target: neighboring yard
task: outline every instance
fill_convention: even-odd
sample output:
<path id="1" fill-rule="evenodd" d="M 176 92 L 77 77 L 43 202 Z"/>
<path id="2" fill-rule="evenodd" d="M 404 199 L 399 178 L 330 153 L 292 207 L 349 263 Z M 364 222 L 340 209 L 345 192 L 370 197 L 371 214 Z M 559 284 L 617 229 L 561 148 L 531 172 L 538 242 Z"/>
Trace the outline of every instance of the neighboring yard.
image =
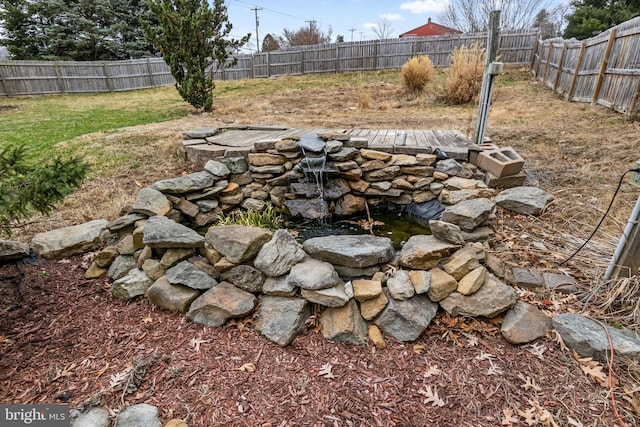
<path id="1" fill-rule="evenodd" d="M 27 305 L 14 309 L 16 290 L 0 283 L 0 402 L 10 403 L 52 403 L 67 400 L 73 408 L 92 397 L 113 410 L 143 401 L 160 407 L 162 420 L 189 417 L 189 426 L 395 425 L 400 426 L 455 425 L 482 426 L 513 425 L 609 426 L 622 425 L 613 412 L 609 387 L 596 384 L 570 355 L 551 339 L 518 348 L 505 342 L 494 323 L 440 316 L 415 345 L 392 342 L 382 351 L 326 342 L 313 326 L 285 350 L 260 338 L 247 322 L 216 329 L 190 323 L 184 317 L 153 308 L 144 299 L 128 304 L 112 299 L 107 282 L 84 280 L 82 256 L 65 262 L 44 262 L 27 270 Z M 179 154 L 181 131 L 199 127 L 235 124 L 269 124 L 296 127 L 406 129 L 456 129 L 471 135 L 477 106 L 450 106 L 433 96 L 410 97 L 402 93 L 398 71 L 302 76 L 217 83 L 213 114 L 193 114 L 172 88 L 98 95 L 27 98 L 0 98 L 0 146 L 20 141 L 34 148 L 33 158 L 46 159 L 54 149 L 82 155 L 94 166 L 86 183 L 49 218 L 35 218 L 32 224 L 16 232 L 16 238 L 27 242 L 34 233 L 98 218 L 115 219 L 123 205 L 132 202 L 139 189 L 153 182 L 191 170 Z M 593 230 L 610 201 L 620 177 L 639 158 L 640 122 L 597 106 L 563 102 L 523 69 L 510 69 L 497 80 L 487 133 L 498 146 L 513 146 L 524 159 L 529 182 L 556 196 L 545 214 L 535 219 L 498 213 L 494 226 L 518 265 L 554 270 Z M 640 190 L 624 183 L 608 218 L 590 245 L 563 268 L 587 287 L 602 286 L 601 279 Z M 637 425 L 640 414 L 640 366 L 628 360 L 614 369 L 620 383 L 615 389 L 616 408 L 627 425 Z M 127 396 L 109 387 L 109 379 L 130 364 L 147 367 L 138 390 Z M 526 297 L 550 312 L 587 309 L 595 316 L 599 311 L 568 297 Z M 613 320 L 640 330 L 640 313 L 626 312 Z M 442 407 L 425 396 L 427 387 L 445 400 Z M 326 363 L 333 365 L 333 380 L 317 374 Z M 258 368 L 252 373 L 236 370 L 249 361 Z M 194 338 L 206 340 L 198 353 L 189 341 Z M 554 421 L 544 420 L 538 407 L 546 409 Z M 487 371 L 496 364 L 499 373 Z"/>

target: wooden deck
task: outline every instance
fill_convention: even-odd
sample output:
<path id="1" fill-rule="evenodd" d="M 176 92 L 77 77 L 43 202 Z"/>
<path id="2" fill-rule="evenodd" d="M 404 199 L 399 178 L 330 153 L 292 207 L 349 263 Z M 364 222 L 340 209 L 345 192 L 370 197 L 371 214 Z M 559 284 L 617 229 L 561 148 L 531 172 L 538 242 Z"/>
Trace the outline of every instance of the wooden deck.
<path id="1" fill-rule="evenodd" d="M 258 151 L 264 151 L 270 148 L 278 141 L 298 136 L 302 134 L 341 134 L 348 135 L 351 143 L 364 147 L 392 153 L 405 154 L 432 153 L 437 147 L 453 158 L 466 160 L 468 153 L 468 148 L 473 146 L 472 140 L 457 130 L 400 130 L 346 129 L 324 128 L 309 129 L 272 126 L 232 126 L 218 129 L 214 135 L 201 139 L 186 139 L 183 143 L 187 156 L 192 162 L 202 164 L 212 158 L 239 156 Z"/>

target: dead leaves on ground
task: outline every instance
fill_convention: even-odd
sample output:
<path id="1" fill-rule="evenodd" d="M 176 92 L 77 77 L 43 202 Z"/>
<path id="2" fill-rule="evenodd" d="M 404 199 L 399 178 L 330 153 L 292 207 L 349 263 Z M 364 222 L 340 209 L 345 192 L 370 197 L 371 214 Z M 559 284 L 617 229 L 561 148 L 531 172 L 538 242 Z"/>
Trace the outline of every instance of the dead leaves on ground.
<path id="1" fill-rule="evenodd" d="M 583 372 L 586 374 L 597 383 L 602 386 L 609 387 L 609 386 L 614 387 L 619 384 L 618 380 L 604 371 L 604 368 L 600 362 L 594 360 L 590 357 L 581 357 L 573 350 L 573 357 L 578 361 Z"/>
<path id="2" fill-rule="evenodd" d="M 335 377 L 332 372 L 333 365 L 329 363 L 326 363 L 319 369 L 318 376 L 321 376 L 327 379 L 334 379 Z"/>
<path id="3" fill-rule="evenodd" d="M 443 407 L 445 403 L 439 396 L 437 390 L 432 389 L 430 385 L 426 385 L 425 388 L 418 391 L 418 394 L 425 396 L 424 404 L 431 403 L 432 406 Z"/>

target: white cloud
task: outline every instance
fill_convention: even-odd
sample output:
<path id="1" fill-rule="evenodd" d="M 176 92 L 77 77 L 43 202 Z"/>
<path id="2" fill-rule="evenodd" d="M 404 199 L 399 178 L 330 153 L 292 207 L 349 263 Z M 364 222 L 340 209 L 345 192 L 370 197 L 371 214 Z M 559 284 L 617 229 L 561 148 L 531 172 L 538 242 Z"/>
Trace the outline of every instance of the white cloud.
<path id="1" fill-rule="evenodd" d="M 378 27 L 378 24 L 376 23 L 365 23 L 361 25 L 361 27 L 367 29 L 371 30 Z"/>
<path id="2" fill-rule="evenodd" d="M 387 14 L 383 14 L 379 15 L 380 19 L 385 19 L 389 21 L 400 21 L 404 20 L 404 18 L 401 14 L 385 13 Z"/>
<path id="3" fill-rule="evenodd" d="M 417 0 L 409 2 L 405 2 L 400 5 L 400 9 L 405 10 L 409 10 L 413 14 L 435 13 L 442 12 L 445 7 L 447 2 L 442 0 Z"/>

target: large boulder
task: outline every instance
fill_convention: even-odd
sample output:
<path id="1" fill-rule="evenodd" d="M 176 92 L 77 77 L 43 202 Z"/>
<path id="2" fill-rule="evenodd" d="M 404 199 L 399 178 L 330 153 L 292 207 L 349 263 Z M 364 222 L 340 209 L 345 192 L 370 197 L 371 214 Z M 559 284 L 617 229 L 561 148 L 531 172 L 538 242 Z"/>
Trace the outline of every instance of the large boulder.
<path id="1" fill-rule="evenodd" d="M 428 270 L 437 266 L 441 260 L 449 256 L 461 246 L 455 245 L 441 240 L 431 235 L 415 235 L 410 237 L 402 248 L 399 257 L 400 265 L 413 269 L 424 270 Z"/>
<path id="2" fill-rule="evenodd" d="M 192 303 L 187 315 L 192 320 L 197 323 L 201 323 L 210 326 L 222 326 L 231 318 L 243 317 L 251 312 L 254 308 L 257 302 L 257 298 L 252 294 L 238 288 L 227 282 L 221 282 L 216 286 L 203 294 Z"/>
<path id="3" fill-rule="evenodd" d="M 199 248 L 204 246 L 205 239 L 195 231 L 164 216 L 151 216 L 144 226 L 142 243 L 153 248 Z"/>
<path id="4" fill-rule="evenodd" d="M 40 256 L 47 259 L 62 259 L 77 254 L 93 251 L 99 248 L 110 236 L 107 227 L 109 222 L 105 220 L 94 220 L 86 223 L 62 228 L 42 233 L 36 234 L 31 242 L 31 248 Z"/>
<path id="5" fill-rule="evenodd" d="M 310 255 L 314 257 L 334 264 L 359 268 L 371 266 L 388 262 L 396 255 L 391 240 L 387 238 L 368 235 L 333 235 L 331 236 L 317 237 L 306 240 L 303 245 L 304 250 Z"/>
<path id="6" fill-rule="evenodd" d="M 437 311 L 438 305 L 432 301 L 424 294 L 402 301 L 394 300 L 385 290 L 385 295 L 388 300 L 386 307 L 375 321 L 375 324 L 384 332 L 401 341 L 415 341 L 428 326 L 435 315 Z"/>
<path id="7" fill-rule="evenodd" d="M 283 275 L 289 272 L 291 268 L 305 257 L 305 253 L 299 246 L 295 239 L 285 230 L 277 230 L 270 241 L 261 248 L 254 261 L 254 266 L 266 275 L 270 277 L 275 277 Z"/>
<path id="8" fill-rule="evenodd" d="M 261 301 L 259 314 L 255 326 L 258 331 L 268 339 L 283 347 L 289 345 L 304 328 L 305 322 L 310 314 L 309 304 L 306 300 L 299 298 L 288 298 L 276 296 L 264 296 Z"/>
<path id="9" fill-rule="evenodd" d="M 150 188 L 142 188 L 139 192 L 137 197 L 133 204 L 132 209 L 133 212 L 143 214 L 149 216 L 161 215 L 162 216 L 167 214 L 171 209 L 171 204 L 165 195 L 156 189 Z"/>
<path id="10" fill-rule="evenodd" d="M 559 333 L 567 347 L 575 351 L 582 357 L 591 357 L 603 362 L 611 357 L 609 337 L 616 355 L 626 356 L 640 361 L 640 340 L 636 334 L 629 330 L 618 330 L 581 315 L 567 313 L 554 316 L 552 322 L 554 329 Z"/>
<path id="11" fill-rule="evenodd" d="M 223 255 L 230 263 L 239 264 L 255 257 L 266 243 L 270 241 L 272 237 L 272 233 L 262 228 L 249 226 L 237 225 L 230 225 L 226 226 L 213 226 L 208 229 L 205 238 L 208 244 Z"/>
<path id="12" fill-rule="evenodd" d="M 507 189 L 501 192 L 496 196 L 495 200 L 498 205 L 504 209 L 521 214 L 538 216 L 543 212 L 546 207 L 554 198 L 553 196 L 543 190 L 536 187 L 521 186 Z"/>

